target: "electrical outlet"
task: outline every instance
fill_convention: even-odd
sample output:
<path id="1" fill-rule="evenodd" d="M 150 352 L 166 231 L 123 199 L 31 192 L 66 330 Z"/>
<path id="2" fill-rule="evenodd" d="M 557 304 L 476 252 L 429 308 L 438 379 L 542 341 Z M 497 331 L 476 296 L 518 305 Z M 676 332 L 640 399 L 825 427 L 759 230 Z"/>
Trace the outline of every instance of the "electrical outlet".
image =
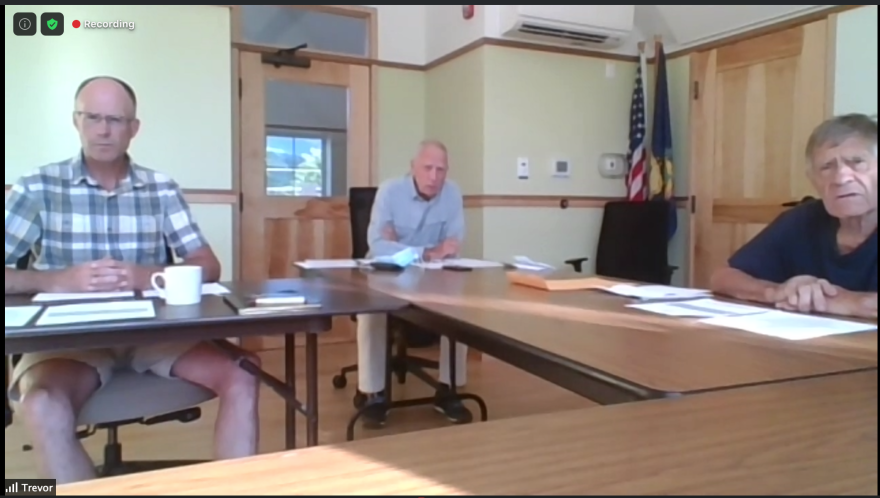
<path id="1" fill-rule="evenodd" d="M 529 162 L 528 158 L 522 157 L 517 159 L 517 178 L 523 180 L 529 178 Z"/>

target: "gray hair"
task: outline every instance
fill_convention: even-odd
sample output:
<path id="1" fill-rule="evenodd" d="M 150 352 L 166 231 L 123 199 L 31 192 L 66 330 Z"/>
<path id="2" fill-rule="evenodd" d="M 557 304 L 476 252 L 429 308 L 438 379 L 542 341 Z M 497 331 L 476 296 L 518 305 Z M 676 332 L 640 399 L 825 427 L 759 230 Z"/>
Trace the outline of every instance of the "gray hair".
<path id="1" fill-rule="evenodd" d="M 448 157 L 448 150 L 446 146 L 442 141 L 432 139 L 428 139 L 420 142 L 418 146 L 416 154 L 414 157 L 418 157 L 425 149 L 431 148 L 435 148 L 441 150 Z"/>
<path id="2" fill-rule="evenodd" d="M 877 157 L 878 131 L 877 116 L 869 116 L 865 114 L 854 113 L 834 117 L 827 120 L 814 129 L 807 143 L 805 152 L 807 160 L 810 161 L 817 150 L 825 146 L 835 147 L 852 138 L 860 139 L 873 148 L 873 154 Z"/>

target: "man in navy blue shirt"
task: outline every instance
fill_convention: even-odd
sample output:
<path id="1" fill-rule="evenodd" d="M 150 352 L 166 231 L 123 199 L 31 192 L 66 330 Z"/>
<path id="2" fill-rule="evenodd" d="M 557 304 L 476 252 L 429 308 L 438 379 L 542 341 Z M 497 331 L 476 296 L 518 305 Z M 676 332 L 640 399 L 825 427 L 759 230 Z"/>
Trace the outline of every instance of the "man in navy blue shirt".
<path id="1" fill-rule="evenodd" d="M 810 136 L 806 149 L 807 175 L 822 199 L 805 202 L 780 216 L 730 258 L 727 267 L 718 270 L 712 277 L 712 291 L 740 299 L 766 303 L 790 311 L 827 313 L 864 318 L 877 318 L 878 280 L 877 253 L 877 194 L 877 121 L 859 113 L 831 118 L 818 126 Z"/>

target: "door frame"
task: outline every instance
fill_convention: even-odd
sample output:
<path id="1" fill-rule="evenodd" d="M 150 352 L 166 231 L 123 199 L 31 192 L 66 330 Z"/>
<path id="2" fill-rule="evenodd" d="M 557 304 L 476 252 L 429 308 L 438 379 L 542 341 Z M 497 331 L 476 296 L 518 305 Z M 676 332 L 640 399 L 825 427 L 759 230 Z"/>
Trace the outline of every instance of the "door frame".
<path id="1" fill-rule="evenodd" d="M 712 235 L 701 228 L 712 225 L 714 191 L 712 182 L 705 179 L 707 175 L 711 177 L 714 173 L 715 115 L 717 52 L 723 45 L 689 55 L 689 133 L 690 139 L 689 162 L 689 189 L 690 207 L 688 253 L 688 286 L 695 286 L 698 255 L 701 262 L 710 260 L 700 255 L 711 247 L 709 239 Z M 745 39 L 736 39 L 729 43 L 733 44 L 821 21 L 826 21 L 825 55 L 824 118 L 831 118 L 834 113 L 834 105 L 836 61 L 837 13 L 830 13 L 824 18 L 809 18 L 798 24 L 786 24 L 770 32 L 764 31 Z M 773 213 L 761 213 L 763 217 L 774 218 Z M 749 206 L 742 206 L 743 209 L 749 210 Z"/>
<path id="2" fill-rule="evenodd" d="M 235 201 L 232 206 L 233 280 L 242 280 L 245 276 L 241 246 L 242 232 L 243 191 L 241 181 L 243 169 L 242 159 L 241 84 L 241 57 L 249 52 L 259 54 L 276 52 L 279 47 L 245 43 L 242 34 L 242 16 L 241 5 L 218 5 L 230 9 L 230 23 L 232 98 L 232 191 Z M 371 128 L 370 133 L 370 186 L 376 186 L 378 181 L 378 135 L 375 131 L 378 127 L 378 88 L 377 83 L 379 71 L 378 59 L 379 49 L 378 24 L 378 10 L 373 7 L 350 5 L 291 5 L 290 7 L 365 19 L 368 25 L 369 43 L 369 56 L 362 57 L 318 51 L 302 50 L 297 55 L 316 61 L 339 61 L 354 65 L 366 66 L 370 73 Z"/>
<path id="3" fill-rule="evenodd" d="M 347 131 L 347 182 L 349 186 L 371 186 L 375 175 L 372 157 L 373 142 L 370 69 L 366 66 L 336 62 L 312 61 L 310 68 L 276 67 L 262 62 L 261 54 L 253 52 L 240 54 L 240 74 L 243 84 L 241 103 L 241 132 L 240 207 L 241 225 L 239 238 L 242 258 L 241 271 L 243 280 L 255 279 L 262 280 L 268 276 L 263 273 L 264 241 L 263 218 L 276 209 L 265 194 L 265 138 L 266 134 L 265 111 L 265 83 L 271 81 L 324 85 L 348 88 L 350 94 L 349 121 Z M 276 217 L 293 216 L 280 206 L 281 201 L 291 199 L 277 198 L 280 210 Z M 366 158 L 365 163 L 357 158 Z"/>

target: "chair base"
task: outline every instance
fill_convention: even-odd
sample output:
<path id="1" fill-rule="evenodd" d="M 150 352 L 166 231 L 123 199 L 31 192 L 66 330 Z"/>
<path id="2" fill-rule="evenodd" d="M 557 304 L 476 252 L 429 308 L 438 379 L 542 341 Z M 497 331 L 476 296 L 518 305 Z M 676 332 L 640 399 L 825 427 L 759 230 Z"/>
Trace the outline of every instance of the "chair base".
<path id="1" fill-rule="evenodd" d="M 405 383 L 406 374 L 412 374 L 436 391 L 439 387 L 439 382 L 425 372 L 426 368 L 438 369 L 437 362 L 416 357 L 408 357 L 404 358 L 395 358 L 391 367 L 401 384 Z M 433 406 L 436 400 L 435 396 L 404 400 L 391 400 L 391 389 L 389 385 L 386 391 L 387 400 L 385 404 L 388 411 L 400 408 L 409 408 L 419 406 Z M 351 418 L 346 429 L 346 440 L 350 442 L 355 439 L 354 433 L 357 422 L 366 410 L 364 403 L 366 399 L 363 394 L 358 391 L 354 397 L 353 403 L 357 411 Z M 484 400 L 479 395 L 468 393 L 455 393 L 456 397 L 463 401 L 468 400 L 474 401 L 478 405 L 480 412 L 480 420 L 485 423 L 488 419 L 488 408 Z"/>

